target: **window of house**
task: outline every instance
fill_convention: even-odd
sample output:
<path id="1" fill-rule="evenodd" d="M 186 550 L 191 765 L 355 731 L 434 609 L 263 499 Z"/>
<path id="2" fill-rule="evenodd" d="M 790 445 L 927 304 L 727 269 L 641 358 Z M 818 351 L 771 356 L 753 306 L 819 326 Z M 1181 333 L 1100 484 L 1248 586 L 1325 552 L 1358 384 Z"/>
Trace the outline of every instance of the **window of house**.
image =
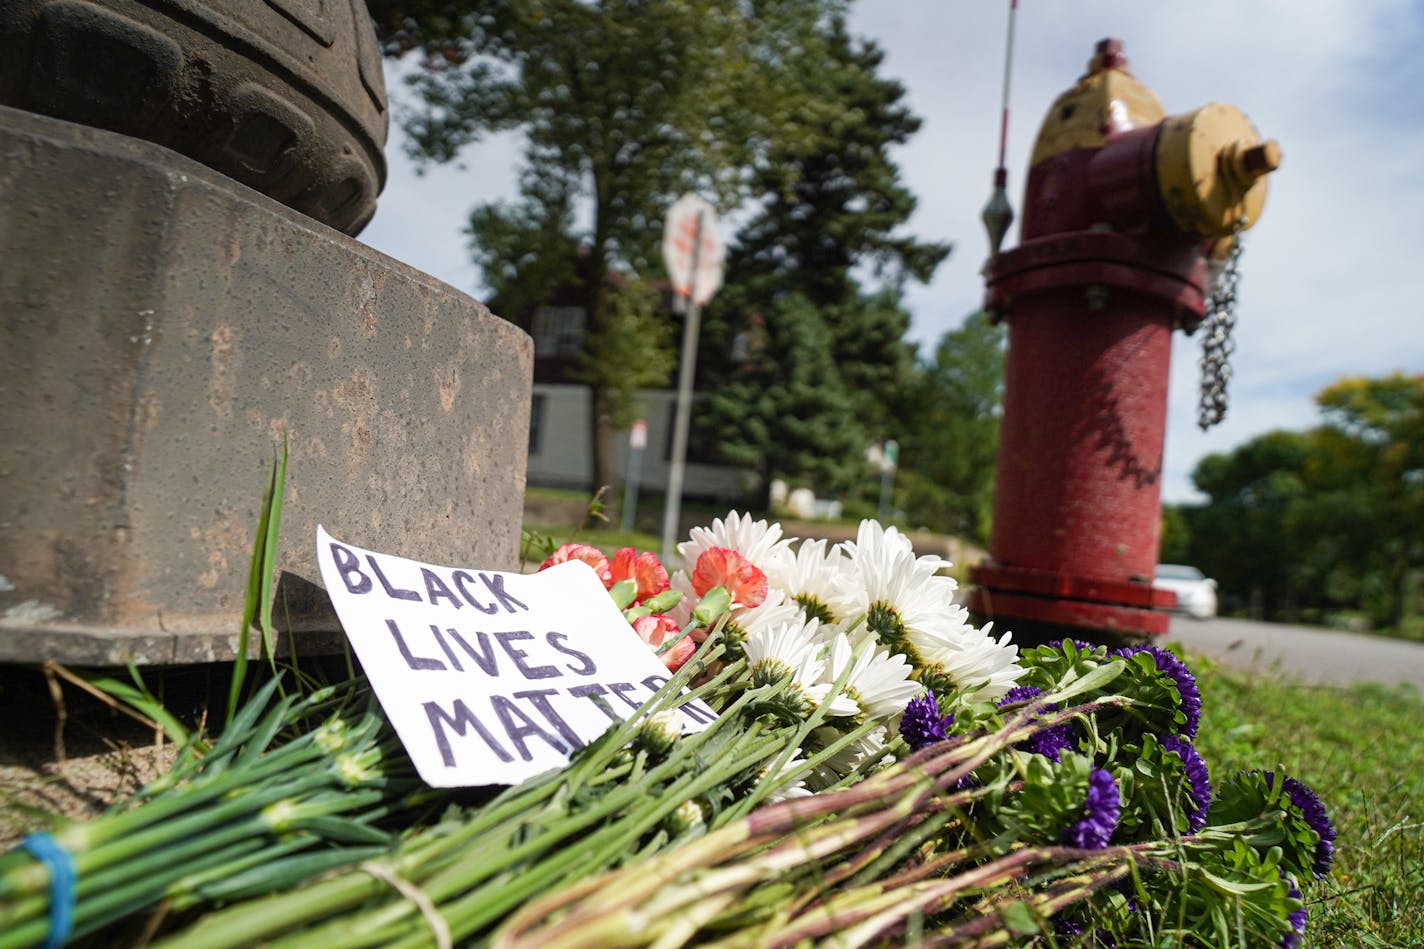
<path id="1" fill-rule="evenodd" d="M 531 335 L 534 339 L 536 356 L 551 357 L 566 357 L 576 355 L 582 348 L 585 324 L 585 308 L 576 306 L 539 306 L 533 313 L 531 324 Z"/>

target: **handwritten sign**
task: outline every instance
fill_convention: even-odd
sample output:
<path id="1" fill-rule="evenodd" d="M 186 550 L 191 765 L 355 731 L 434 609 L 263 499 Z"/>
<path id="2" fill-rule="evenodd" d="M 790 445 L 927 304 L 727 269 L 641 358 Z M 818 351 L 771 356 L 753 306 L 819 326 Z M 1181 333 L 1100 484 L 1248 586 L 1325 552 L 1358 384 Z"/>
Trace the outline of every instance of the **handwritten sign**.
<path id="1" fill-rule="evenodd" d="M 603 734 L 616 720 L 627 718 L 669 679 L 668 670 L 631 628 L 590 566 L 574 560 L 531 575 L 439 566 L 366 550 L 337 540 L 317 526 L 318 561 L 325 585 L 348 637 L 381 704 L 421 776 L 432 787 L 514 784 L 567 763 L 571 753 Z M 715 720 L 715 712 L 698 701 L 680 707 L 684 732 L 699 731 Z"/>

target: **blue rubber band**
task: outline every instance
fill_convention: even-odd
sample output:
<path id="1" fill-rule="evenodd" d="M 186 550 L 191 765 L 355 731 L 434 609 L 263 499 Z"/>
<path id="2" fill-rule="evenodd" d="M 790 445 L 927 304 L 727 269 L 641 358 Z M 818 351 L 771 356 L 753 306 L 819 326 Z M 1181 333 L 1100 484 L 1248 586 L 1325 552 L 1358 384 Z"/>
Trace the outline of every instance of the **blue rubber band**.
<path id="1" fill-rule="evenodd" d="M 75 911 L 77 875 L 73 859 L 66 849 L 47 833 L 28 834 L 20 845 L 46 866 L 50 880 L 49 921 L 49 933 L 44 944 L 45 949 L 57 949 L 65 944 L 71 933 Z"/>

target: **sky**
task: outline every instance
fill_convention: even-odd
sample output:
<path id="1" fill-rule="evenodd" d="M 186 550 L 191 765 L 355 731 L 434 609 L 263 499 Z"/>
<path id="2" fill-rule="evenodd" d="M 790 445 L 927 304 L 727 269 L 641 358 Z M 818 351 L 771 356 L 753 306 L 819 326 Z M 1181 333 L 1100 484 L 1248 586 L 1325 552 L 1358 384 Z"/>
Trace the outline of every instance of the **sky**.
<path id="1" fill-rule="evenodd" d="M 1245 234 L 1227 419 L 1204 434 L 1196 425 L 1199 338 L 1174 333 L 1162 495 L 1168 503 L 1200 500 L 1189 475 L 1204 454 L 1227 451 L 1268 430 L 1308 428 L 1320 421 L 1313 395 L 1340 376 L 1424 371 L 1424 72 L 1424 5 L 1415 0 L 1200 0 L 1173 3 L 1127 0 L 1020 0 L 1015 29 L 1007 168 L 1011 204 L 1020 211 L 1029 153 L 1048 106 L 1083 73 L 1098 39 L 1120 38 L 1131 72 L 1158 95 L 1170 116 L 1216 101 L 1235 105 L 1283 149 L 1283 165 L 1273 176 L 1261 221 Z M 983 302 L 981 269 L 989 248 L 979 214 L 988 198 L 997 152 L 1009 1 L 861 0 L 852 7 L 851 30 L 887 52 L 881 75 L 904 83 L 907 104 L 924 122 L 918 135 L 894 152 L 904 183 L 920 201 L 905 231 L 925 240 L 952 242 L 955 248 L 928 285 L 910 285 L 905 299 L 912 316 L 911 338 L 927 350 Z M 520 152 L 518 135 L 504 134 L 466 149 L 459 163 L 418 174 L 404 152 L 398 125 L 405 93 L 400 64 L 386 65 L 395 121 L 386 154 L 391 170 L 374 219 L 358 240 L 481 299 L 485 291 L 462 232 L 470 211 L 477 203 L 515 195 Z M 1017 245 L 1016 227 L 1004 247 Z"/>

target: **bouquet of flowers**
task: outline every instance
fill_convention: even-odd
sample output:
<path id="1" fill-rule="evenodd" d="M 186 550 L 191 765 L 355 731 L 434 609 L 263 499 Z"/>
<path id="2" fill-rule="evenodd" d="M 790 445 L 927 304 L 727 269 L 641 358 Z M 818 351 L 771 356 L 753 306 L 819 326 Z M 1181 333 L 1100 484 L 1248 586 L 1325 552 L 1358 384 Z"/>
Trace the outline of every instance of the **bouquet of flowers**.
<path id="1" fill-rule="evenodd" d="M 652 554 L 565 544 L 544 565 L 579 559 L 596 571 L 634 630 L 664 661 L 671 679 L 652 699 L 574 755 L 570 766 L 482 799 L 412 788 L 403 754 L 378 731 L 363 732 L 359 768 L 337 768 L 364 797 L 338 815 L 340 794 L 319 785 L 286 808 L 299 822 L 251 821 L 245 863 L 226 875 L 219 830 L 192 819 L 202 809 L 172 804 L 200 775 L 167 782 L 93 828 L 154 811 L 146 844 L 156 852 L 197 827 L 188 852 L 206 868 L 200 880 L 162 878 L 86 914 L 106 894 L 79 886 L 70 934 L 95 932 L 160 905 L 176 911 L 155 926 L 163 946 L 331 945 L 336 946 L 796 944 L 898 944 L 909 938 L 952 945 L 988 945 L 1028 939 L 1110 945 L 1294 945 L 1305 925 L 1302 889 L 1329 870 L 1334 834 L 1323 809 L 1305 784 L 1267 771 L 1238 775 L 1214 788 L 1193 743 L 1202 706 L 1191 674 L 1174 654 L 1152 646 L 1115 651 L 1070 641 L 1021 653 L 1010 638 L 973 625 L 940 558 L 917 555 L 900 532 L 867 520 L 852 543 L 791 542 L 777 525 L 733 513 L 693 532 L 679 548 L 685 568 L 670 574 Z M 223 745 L 240 768 L 221 785 L 223 801 L 283 801 L 270 759 L 308 745 L 292 699 L 243 741 Z M 15 852 L 0 861 L 0 946 L 53 941 L 56 889 L 31 854 Z M 681 734 L 678 710 L 696 699 L 720 713 L 703 732 Z M 286 766 L 281 787 L 333 762 L 318 757 Z M 360 680 L 338 687 L 342 709 L 364 708 Z M 94 857 L 77 836 L 61 841 L 77 866 Z M 320 861 L 298 882 L 293 859 Z M 286 869 L 262 887 L 263 861 Z"/>

